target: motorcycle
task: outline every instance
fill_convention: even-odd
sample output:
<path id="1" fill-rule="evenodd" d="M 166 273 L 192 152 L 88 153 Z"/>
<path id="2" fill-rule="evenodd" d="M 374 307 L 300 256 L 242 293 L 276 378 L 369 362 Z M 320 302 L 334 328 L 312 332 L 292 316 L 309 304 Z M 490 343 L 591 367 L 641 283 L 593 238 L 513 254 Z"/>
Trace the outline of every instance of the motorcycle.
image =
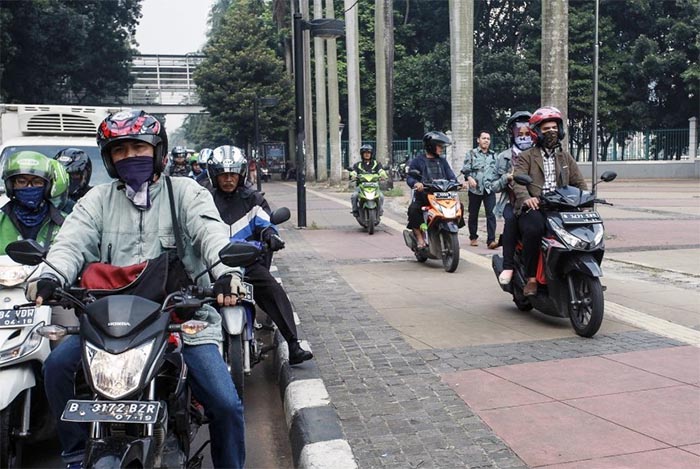
<path id="1" fill-rule="evenodd" d="M 256 311 L 253 286 L 245 281 L 245 276 L 243 284 L 245 292 L 239 296 L 239 303 L 234 306 L 219 308 L 222 319 L 224 341 L 223 346 L 223 355 L 240 399 L 243 401 L 245 382 L 245 377 L 250 375 L 254 366 L 263 360 L 268 352 L 274 349 L 273 345 L 263 346 L 262 342 L 256 338 L 255 332 L 265 327 L 256 321 Z M 268 268 L 271 264 L 272 258 L 272 252 L 260 241 L 245 242 L 235 240 L 239 244 L 248 245 L 258 250 Z M 278 225 L 289 220 L 291 214 L 288 208 L 282 207 L 271 213 L 270 220 L 273 225 Z M 264 232 L 259 236 L 263 237 Z M 257 258 L 254 262 L 258 262 Z"/>
<path id="2" fill-rule="evenodd" d="M 355 180 L 359 188 L 358 199 L 357 198 L 358 211 L 355 217 L 357 221 L 370 235 L 374 234 L 375 228 L 380 222 L 380 215 L 382 208 L 381 202 L 380 175 L 377 173 L 351 173 L 351 180 Z"/>
<path id="3" fill-rule="evenodd" d="M 458 221 L 462 215 L 461 203 L 457 191 L 461 188 L 461 184 L 455 181 L 443 180 L 434 180 L 429 183 L 424 183 L 424 190 L 427 194 L 428 205 L 423 207 L 424 222 L 420 228 L 427 249 L 417 249 L 418 243 L 412 230 L 406 229 L 403 233 L 405 243 L 413 252 L 418 262 L 424 263 L 428 259 L 441 259 L 446 272 L 454 272 L 458 267 L 460 256 L 460 252 L 458 232 Z M 414 175 L 420 178 L 420 173 L 414 170 Z"/>
<path id="4" fill-rule="evenodd" d="M 593 208 L 596 203 L 612 205 L 604 200 L 596 198 L 594 185 L 593 192 L 584 191 L 574 187 L 565 186 L 540 196 L 540 209 L 545 212 L 547 231 L 542 240 L 537 270 L 538 290 L 536 296 L 524 297 L 523 289 L 527 282 L 522 257 L 522 244 L 517 244 L 514 259 L 515 266 L 511 284 L 500 286 L 505 292 L 510 293 L 517 308 L 523 312 L 535 308 L 547 315 L 570 319 L 573 328 L 580 337 L 591 337 L 596 334 L 602 323 L 604 312 L 604 298 L 600 278 L 603 274 L 600 266 L 604 255 L 604 231 L 603 220 Z M 503 270 L 503 257 L 495 254 L 492 258 L 492 267 L 497 278 Z M 514 179 L 516 183 L 527 186 L 534 185 L 529 175 L 516 175 Z M 618 176 L 614 171 L 606 171 L 601 176 L 601 182 L 610 182 Z"/>
<path id="5" fill-rule="evenodd" d="M 82 348 L 82 373 L 76 374 L 76 388 L 82 380 L 90 393 L 83 399 L 72 399 L 67 404 L 60 419 L 90 424 L 83 467 L 201 467 L 203 445 L 192 456 L 190 450 L 199 427 L 206 422 L 202 408 L 192 399 L 187 382 L 187 370 L 182 353 L 182 334 L 196 334 L 206 327 L 208 323 L 190 319 L 180 323 L 178 318 L 189 318 L 204 305 L 215 301 L 213 289 L 191 286 L 184 290 L 169 294 L 161 304 L 133 295 L 112 295 L 96 299 L 89 290 L 79 288 L 57 289 L 55 296 L 61 299 L 53 303 L 74 308 L 79 317 L 79 326 L 43 326 L 38 329 L 40 335 L 54 340 L 69 334 L 79 334 Z M 37 265 L 45 260 L 46 250 L 33 240 L 12 242 L 5 250 L 12 259 L 25 265 Z M 229 245 L 219 252 L 220 262 L 230 266 L 243 265 L 259 252 L 247 246 Z"/>
<path id="6" fill-rule="evenodd" d="M 267 166 L 262 167 L 261 165 L 259 173 L 260 171 L 259 178 L 260 176 L 262 182 L 269 182 L 271 179 L 271 177 L 269 169 Z"/>
<path id="7" fill-rule="evenodd" d="M 49 340 L 39 335 L 38 331 L 42 326 L 50 324 L 52 310 L 47 306 L 36 307 L 25 305 L 24 284 L 34 268 L 14 263 L 9 257 L 2 255 L 0 259 L 0 295 L 5 306 L 0 311 L 0 408 L 0 468 L 13 468 L 22 467 L 22 451 L 25 444 L 48 439 L 55 429 L 55 424 L 48 407 L 41 371 L 43 364 L 50 352 Z"/>

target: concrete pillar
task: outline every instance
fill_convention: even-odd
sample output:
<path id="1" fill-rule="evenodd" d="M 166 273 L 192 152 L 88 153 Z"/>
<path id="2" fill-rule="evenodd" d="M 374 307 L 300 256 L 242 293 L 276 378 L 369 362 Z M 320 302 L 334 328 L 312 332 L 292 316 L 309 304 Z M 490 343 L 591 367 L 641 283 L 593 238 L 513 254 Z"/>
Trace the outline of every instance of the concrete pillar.
<path id="1" fill-rule="evenodd" d="M 690 117 L 689 120 L 689 157 L 691 160 L 698 157 L 698 117 Z"/>

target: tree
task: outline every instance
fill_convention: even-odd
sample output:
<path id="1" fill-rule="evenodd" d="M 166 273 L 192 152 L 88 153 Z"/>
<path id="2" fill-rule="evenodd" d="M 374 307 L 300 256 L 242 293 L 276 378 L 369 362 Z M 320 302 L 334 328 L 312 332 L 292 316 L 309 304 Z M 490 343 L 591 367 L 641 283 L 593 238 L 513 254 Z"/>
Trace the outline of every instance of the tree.
<path id="1" fill-rule="evenodd" d="M 195 72 L 194 79 L 197 85 L 201 104 L 211 113 L 209 118 L 188 118 L 186 122 L 187 139 L 199 146 L 214 146 L 232 143 L 243 147 L 254 140 L 254 101 L 256 97 L 272 96 L 280 100 L 274 108 L 259 108 L 260 131 L 263 138 L 283 139 L 289 126 L 293 126 L 293 87 L 285 72 L 283 60 L 277 55 L 278 37 L 268 9 L 262 0 L 236 0 L 226 12 L 218 29 L 212 32 L 204 49 L 205 59 Z"/>
<path id="2" fill-rule="evenodd" d="M 556 106 L 561 112 L 564 118 L 564 122 L 567 122 L 568 108 L 568 32 L 569 24 L 568 3 L 560 0 L 542 0 L 541 65 L 541 106 Z"/>
<path id="3" fill-rule="evenodd" d="M 129 71 L 135 44 L 133 38 L 141 13 L 140 0 L 60 0 L 12 1 L 2 0 L 0 4 L 0 30 L 2 34 L 2 47 L 0 53 L 0 99 L 4 102 L 36 104 L 40 103 L 63 104 L 99 104 L 107 99 L 113 104 L 125 95 L 132 81 Z"/>
<path id="4" fill-rule="evenodd" d="M 473 116 L 474 88 L 473 72 L 474 56 L 474 20 L 473 1 L 462 2 L 451 0 L 450 5 L 450 31 L 451 99 L 451 115 L 453 139 L 452 157 L 450 163 L 454 170 L 460 168 L 465 154 L 471 148 L 472 136 L 475 131 Z"/>

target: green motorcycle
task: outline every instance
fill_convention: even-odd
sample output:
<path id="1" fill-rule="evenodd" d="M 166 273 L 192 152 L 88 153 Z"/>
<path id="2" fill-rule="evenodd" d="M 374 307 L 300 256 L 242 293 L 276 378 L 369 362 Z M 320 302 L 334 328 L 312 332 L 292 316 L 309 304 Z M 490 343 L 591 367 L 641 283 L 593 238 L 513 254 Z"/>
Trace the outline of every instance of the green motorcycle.
<path id="1" fill-rule="evenodd" d="M 357 204 L 358 210 L 355 217 L 359 224 L 367 230 L 370 235 L 372 235 L 376 226 L 380 223 L 380 214 L 382 211 L 382 195 L 379 182 L 381 177 L 381 173 L 362 173 L 358 174 L 353 172 L 350 177 L 355 179 L 359 190 L 357 197 Z"/>

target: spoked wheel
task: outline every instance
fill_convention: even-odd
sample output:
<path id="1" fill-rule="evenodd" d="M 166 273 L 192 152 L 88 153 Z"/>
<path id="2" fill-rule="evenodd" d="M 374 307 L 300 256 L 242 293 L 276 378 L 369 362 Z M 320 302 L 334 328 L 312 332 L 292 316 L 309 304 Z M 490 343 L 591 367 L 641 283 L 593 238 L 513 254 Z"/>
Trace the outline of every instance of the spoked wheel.
<path id="1" fill-rule="evenodd" d="M 457 233 L 443 232 L 440 235 L 443 248 L 443 253 L 442 258 L 444 270 L 447 272 L 453 272 L 457 269 L 459 262 L 459 242 Z"/>
<path id="2" fill-rule="evenodd" d="M 240 400 L 243 401 L 244 385 L 244 360 L 243 349 L 244 345 L 241 335 L 227 335 L 227 363 L 230 368 L 230 373 Z"/>
<path id="3" fill-rule="evenodd" d="M 570 298 L 569 308 L 569 312 L 571 323 L 575 331 L 579 336 L 586 337 L 591 337 L 596 334 L 602 323 L 604 312 L 604 301 L 602 289 L 600 281 L 597 277 L 590 277 L 580 273 L 575 272 L 570 274 L 573 287 L 576 298 Z"/>
<path id="4" fill-rule="evenodd" d="M 368 234 L 373 235 L 375 227 L 377 223 L 376 219 L 377 217 L 377 212 L 373 209 L 368 209 L 367 212 L 367 224 Z"/>
<path id="5" fill-rule="evenodd" d="M 12 436 L 12 432 L 13 404 L 0 411 L 0 468 L 5 469 L 17 468 L 21 467 L 21 445 L 16 438 Z"/>

